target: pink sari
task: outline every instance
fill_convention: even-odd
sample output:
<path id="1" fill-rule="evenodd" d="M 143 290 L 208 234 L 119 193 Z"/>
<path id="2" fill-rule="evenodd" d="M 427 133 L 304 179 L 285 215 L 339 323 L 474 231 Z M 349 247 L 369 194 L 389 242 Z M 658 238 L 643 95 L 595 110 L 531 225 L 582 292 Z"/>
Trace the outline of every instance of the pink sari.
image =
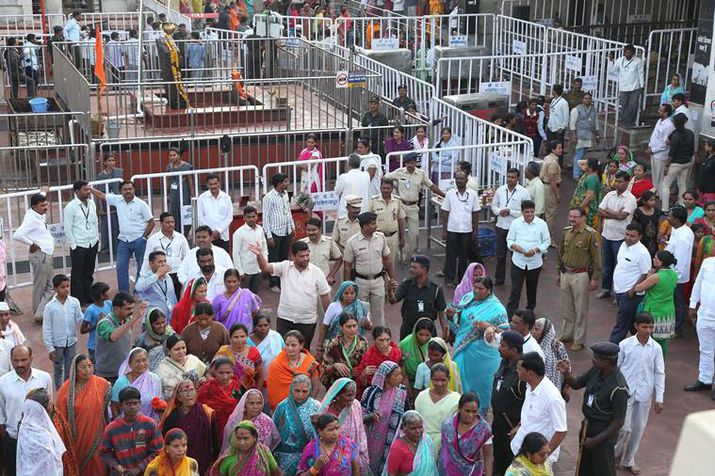
<path id="1" fill-rule="evenodd" d="M 474 274 L 477 267 L 481 268 L 483 277 L 487 275 L 486 267 L 482 264 L 477 262 L 473 262 L 467 268 L 460 283 L 456 288 L 453 298 L 453 305 L 455 306 L 459 305 L 463 296 L 473 291 Z"/>
<path id="2" fill-rule="evenodd" d="M 300 192 L 307 192 L 312 193 L 321 192 L 324 190 L 323 183 L 323 164 L 319 162 L 308 165 L 308 170 L 301 171 L 301 179 Z M 306 147 L 299 153 L 298 161 L 314 160 L 323 158 L 321 152 L 316 148 L 310 148 Z"/>
<path id="3" fill-rule="evenodd" d="M 258 441 L 267 447 L 272 451 L 277 447 L 280 442 L 280 434 L 273 420 L 264 413 L 260 413 L 250 421 L 255 425 L 259 436 Z M 246 404 L 248 396 L 255 392 L 262 396 L 262 393 L 256 389 L 249 389 L 243 396 L 230 416 L 224 429 L 223 440 L 221 451 L 222 455 L 230 448 L 230 436 L 238 425 L 244 420 Z"/>

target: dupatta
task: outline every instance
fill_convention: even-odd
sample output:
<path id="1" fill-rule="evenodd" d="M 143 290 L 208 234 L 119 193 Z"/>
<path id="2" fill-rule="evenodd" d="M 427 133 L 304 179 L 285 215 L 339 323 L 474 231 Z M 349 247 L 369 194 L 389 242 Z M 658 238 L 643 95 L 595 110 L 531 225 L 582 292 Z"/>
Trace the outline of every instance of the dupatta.
<path id="1" fill-rule="evenodd" d="M 427 355 L 428 340 L 422 345 L 418 344 L 415 330 L 419 322 L 426 320 L 432 321 L 427 317 L 422 318 L 418 319 L 413 328 L 413 332 L 403 339 L 400 343 L 400 348 L 403 354 L 403 364 L 408 377 L 413 381 L 419 364 L 425 362 Z"/>
<path id="2" fill-rule="evenodd" d="M 453 306 L 458 306 L 465 295 L 473 291 L 474 274 L 476 269 L 480 268 L 483 276 L 487 275 L 486 267 L 480 263 L 474 262 L 469 264 L 458 286 L 456 287 L 452 302 Z"/>
<path id="3" fill-rule="evenodd" d="M 428 347 L 431 342 L 437 343 L 441 347 L 444 352 L 444 356 L 442 362 L 450 371 L 450 378 L 448 388 L 452 391 L 462 394 L 462 387 L 461 378 L 458 367 L 453 361 L 450 355 L 449 348 L 445 340 L 439 337 L 433 337 L 428 342 Z M 430 379 L 429 387 L 431 388 L 432 384 Z"/>
<path id="4" fill-rule="evenodd" d="M 220 469 L 225 464 L 229 464 L 228 473 L 229 476 L 270 476 L 270 461 L 273 459 L 270 450 L 260 442 L 256 442 L 252 451 L 247 455 L 242 458 L 239 454 L 236 434 L 233 430 L 229 437 L 229 447 L 226 451 L 214 464 L 209 472 L 209 476 L 224 476 Z M 249 421 L 242 421 L 235 426 L 234 430 L 239 428 L 251 431 L 257 431 L 256 425 Z"/>
<path id="5" fill-rule="evenodd" d="M 202 277 L 193 279 L 189 282 L 184 291 L 181 298 L 174 308 L 171 314 L 171 325 L 175 332 L 179 334 L 182 332 L 187 325 L 193 322 L 195 305 L 200 301 L 193 299 L 193 295 L 197 287 L 202 284 L 207 284 L 206 280 Z M 205 298 L 202 302 L 209 302 Z"/>
<path id="6" fill-rule="evenodd" d="M 277 355 L 272 364 L 266 380 L 267 393 L 270 407 L 274 410 L 286 397 L 291 398 L 290 392 L 287 387 L 291 387 L 295 380 L 298 376 L 305 375 L 309 379 L 318 372 L 319 364 L 311 354 L 306 349 L 302 349 L 301 353 L 305 354 L 301 367 L 293 368 L 289 365 L 286 352 L 283 350 Z"/>
<path id="7" fill-rule="evenodd" d="M 413 471 L 406 476 L 439 476 L 435 459 L 433 455 L 433 445 L 432 441 L 425 431 L 423 433 L 421 440 L 416 449 L 413 461 Z M 399 430 L 396 434 L 393 442 L 398 439 L 404 437 L 403 423 L 405 416 L 412 415 L 416 415 L 423 420 L 420 414 L 414 410 L 406 411 L 400 422 Z M 383 469 L 382 476 L 388 476 L 387 461 Z"/>
<path id="8" fill-rule="evenodd" d="M 259 395 L 265 404 L 262 392 L 254 388 L 247 391 L 242 397 L 229 417 L 223 431 L 223 441 L 221 449 L 222 454 L 229 449 L 231 436 L 240 423 L 245 421 L 245 410 L 248 397 L 252 394 Z M 280 435 L 273 421 L 264 413 L 262 412 L 250 421 L 256 428 L 259 436 L 258 441 L 266 446 L 272 451 L 277 447 L 280 441 Z"/>
<path id="9" fill-rule="evenodd" d="M 439 468 L 445 476 L 482 476 L 483 464 L 481 458 L 481 449 L 492 436 L 490 426 L 484 418 L 479 416 L 473 427 L 459 437 L 458 431 L 459 413 L 452 417 L 448 417 L 442 422 L 441 431 L 442 444 L 440 454 Z"/>
<path id="10" fill-rule="evenodd" d="M 24 403 L 22 420 L 17 435 L 17 476 L 59 476 L 63 474 L 62 456 L 66 450 L 65 446 L 51 419 L 45 408 L 34 400 L 26 399 Z"/>
<path id="11" fill-rule="evenodd" d="M 137 389 L 141 394 L 141 402 L 140 411 L 146 416 L 158 422 L 159 416 L 152 407 L 152 398 L 157 397 L 162 398 L 162 391 L 160 379 L 155 380 L 152 376 L 153 375 L 148 369 L 128 385 Z M 144 348 L 134 347 L 129 353 L 119 368 L 118 376 L 124 376 L 131 372 L 129 361 L 135 353 L 140 351 L 147 352 Z"/>
<path id="12" fill-rule="evenodd" d="M 303 449 L 316 435 L 310 420 L 311 416 L 318 413 L 321 403 L 309 396 L 305 401 L 299 405 L 295 400 L 292 393 L 293 389 L 296 384 L 307 384 L 309 389 L 309 395 L 312 391 L 311 379 L 306 374 L 299 374 L 294 377 L 289 390 L 288 397 L 278 405 L 273 416 L 273 420 L 277 427 L 281 438 L 280 449 L 290 450 L 300 453 Z"/>
<path id="13" fill-rule="evenodd" d="M 193 470 L 198 471 L 198 466 L 192 458 L 185 456 L 176 464 L 172 465 L 167 452 L 167 447 L 166 443 L 170 437 L 177 433 L 185 434 L 183 430 L 175 428 L 166 433 L 164 440 L 164 445 L 159 455 L 148 464 L 145 471 L 145 474 L 160 476 L 192 476 L 196 474 Z"/>
<path id="14" fill-rule="evenodd" d="M 360 335 L 364 335 L 364 329 L 362 325 L 368 314 L 368 306 L 365 302 L 358 300 L 359 287 L 354 281 L 343 281 L 339 287 L 333 300 L 333 302 L 337 302 L 342 304 L 341 301 L 343 294 L 348 287 L 352 287 L 355 292 L 355 300 L 350 304 L 342 308 L 341 314 L 346 313 L 353 314 L 356 318 L 358 322 Z M 338 315 L 334 317 L 329 326 L 325 336 L 325 340 L 331 340 L 339 335 L 341 330 L 340 328 Z"/>
<path id="15" fill-rule="evenodd" d="M 229 330 L 234 324 L 241 323 L 247 326 L 250 334 L 252 327 L 252 313 L 262 307 L 262 299 L 248 289 L 239 287 L 229 299 L 219 299 L 223 296 L 214 297 L 213 306 L 216 312 L 216 321 L 224 325 Z M 219 306 L 220 301 L 225 303 L 225 307 Z"/>
<path id="16" fill-rule="evenodd" d="M 300 192 L 308 193 L 323 192 L 323 184 L 322 177 L 323 165 L 320 161 L 307 166 L 308 170 L 301 171 L 301 175 Z M 311 148 L 306 147 L 300 151 L 298 159 L 300 161 L 323 159 L 322 155 L 320 151 L 317 147 Z"/>
<path id="17" fill-rule="evenodd" d="M 398 421 L 404 412 L 407 395 L 407 391 L 403 386 L 393 387 L 385 391 L 385 379 L 396 369 L 400 367 L 397 363 L 390 361 L 384 361 L 378 368 L 372 379 L 372 387 L 379 389 L 378 393 L 375 399 L 379 399 L 376 406 L 373 411 L 379 412 L 381 416 L 379 420 L 370 424 L 369 432 L 371 436 L 368 442 L 368 451 L 372 458 L 371 465 L 374 471 L 379 471 L 382 462 L 386 460 L 389 447 L 388 437 L 393 413 L 399 414 Z M 375 461 L 378 457 L 379 461 Z"/>

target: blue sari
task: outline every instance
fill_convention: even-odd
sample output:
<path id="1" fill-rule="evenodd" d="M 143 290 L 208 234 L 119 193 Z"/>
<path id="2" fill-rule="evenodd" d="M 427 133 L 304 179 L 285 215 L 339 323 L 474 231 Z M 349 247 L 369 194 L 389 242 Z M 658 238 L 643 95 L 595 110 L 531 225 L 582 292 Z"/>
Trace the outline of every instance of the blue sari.
<path id="1" fill-rule="evenodd" d="M 509 328 L 506 309 L 495 295 L 491 295 L 483 301 L 476 300 L 471 292 L 463 296 L 458 308 L 460 312 L 457 324 L 451 321 L 450 325 L 456 337 L 453 361 L 460 370 L 462 381 L 463 393 L 473 392 L 478 395 L 480 402 L 480 412 L 485 415 L 490 405 L 494 373 L 498 370 L 501 359 L 498 349 L 488 346 L 484 340 L 484 329 L 473 327 L 476 322 L 487 322 L 494 326 L 505 330 Z"/>
<path id="2" fill-rule="evenodd" d="M 365 331 L 362 325 L 368 314 L 368 304 L 358 299 L 359 287 L 354 281 L 343 281 L 339 287 L 333 301 L 340 303 L 344 292 L 349 286 L 354 289 L 356 297 L 352 303 L 342 308 L 341 314 L 345 313 L 353 314 L 356 318 L 359 324 L 359 334 L 364 337 Z M 339 323 L 339 314 L 332 319 L 325 336 L 324 339 L 330 341 L 339 335 L 341 330 Z"/>
<path id="3" fill-rule="evenodd" d="M 279 466 L 287 476 L 295 476 L 298 470 L 298 466 L 304 449 L 309 442 L 317 437 L 315 430 L 311 422 L 311 416 L 317 414 L 321 403 L 309 396 L 302 404 L 298 405 L 292 394 L 294 384 L 298 382 L 308 383 L 310 391 L 310 378 L 300 373 L 294 379 L 287 398 L 278 404 L 274 413 L 273 418 L 281 437 L 281 441 L 274 453 Z"/>

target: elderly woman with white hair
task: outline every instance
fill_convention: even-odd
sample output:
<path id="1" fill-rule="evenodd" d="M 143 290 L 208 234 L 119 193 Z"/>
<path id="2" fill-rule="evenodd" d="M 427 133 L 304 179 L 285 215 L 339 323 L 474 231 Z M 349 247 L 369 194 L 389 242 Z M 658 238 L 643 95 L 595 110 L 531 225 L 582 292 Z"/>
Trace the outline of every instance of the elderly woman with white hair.
<path id="1" fill-rule="evenodd" d="M 390 476 L 410 475 L 429 476 L 435 476 L 439 475 L 433 452 L 433 442 L 424 430 L 424 422 L 422 417 L 416 410 L 406 411 L 401 420 L 400 428 L 391 446 L 383 474 Z"/>

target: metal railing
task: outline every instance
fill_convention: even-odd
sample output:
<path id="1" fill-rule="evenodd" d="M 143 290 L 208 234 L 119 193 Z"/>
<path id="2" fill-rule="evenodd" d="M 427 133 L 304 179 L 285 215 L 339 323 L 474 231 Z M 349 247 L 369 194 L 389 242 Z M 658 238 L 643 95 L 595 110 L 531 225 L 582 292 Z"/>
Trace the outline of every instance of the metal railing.
<path id="1" fill-rule="evenodd" d="M 493 55 L 517 55 L 545 53 L 547 50 L 547 27 L 541 24 L 515 18 L 503 15 L 496 15 L 494 21 L 494 48 L 492 52 Z"/>
<path id="2" fill-rule="evenodd" d="M 695 51 L 697 28 L 680 28 L 682 29 L 654 30 L 650 32 L 646 46 L 647 50 L 645 72 L 646 78 L 643 99 L 643 109 L 652 103 L 655 97 L 658 104 L 662 92 L 676 73 L 681 75 L 681 87 L 686 88 L 690 81 L 692 73 L 693 56 Z"/>
<path id="3" fill-rule="evenodd" d="M 168 2 L 165 4 L 156 0 L 144 0 L 144 7 L 157 15 L 162 13 L 166 15 L 167 21 L 175 23 L 177 25 L 182 24 L 186 25 L 187 30 L 191 32 L 192 26 L 192 19 L 182 14 L 178 10 L 173 10 L 168 6 Z"/>
<path id="4" fill-rule="evenodd" d="M 0 37 L 23 37 L 30 33 L 33 33 L 38 36 L 50 36 L 54 26 L 63 26 L 65 21 L 64 15 L 60 14 L 48 14 L 44 15 L 47 20 L 46 29 L 43 27 L 43 15 L 39 14 L 26 14 L 12 15 L 4 14 L 0 16 Z"/>
<path id="5" fill-rule="evenodd" d="M 37 88 L 47 88 L 53 86 L 52 61 L 49 48 L 46 44 L 37 44 L 32 46 L 37 59 L 37 64 L 38 68 L 34 74 L 34 80 Z M 5 79 L 5 85 L 11 85 L 11 75 L 14 74 L 17 79 L 19 86 L 19 91 L 26 91 L 27 88 L 25 68 L 22 66 L 24 62 L 22 58 L 23 54 L 21 52 L 21 70 L 12 72 L 6 67 L 2 72 Z M 5 58 L 7 50 L 14 47 L 9 47 L 4 44 L 0 46 L 0 61 L 6 64 Z M 28 97 L 26 93 L 19 96 Z"/>
<path id="6" fill-rule="evenodd" d="M 696 20 L 676 20 L 674 21 L 639 23 L 616 23 L 601 25 L 585 25 L 570 27 L 568 29 L 579 33 L 606 38 L 616 41 L 642 45 L 646 44 L 651 31 L 658 29 L 676 29 L 696 27 Z"/>

